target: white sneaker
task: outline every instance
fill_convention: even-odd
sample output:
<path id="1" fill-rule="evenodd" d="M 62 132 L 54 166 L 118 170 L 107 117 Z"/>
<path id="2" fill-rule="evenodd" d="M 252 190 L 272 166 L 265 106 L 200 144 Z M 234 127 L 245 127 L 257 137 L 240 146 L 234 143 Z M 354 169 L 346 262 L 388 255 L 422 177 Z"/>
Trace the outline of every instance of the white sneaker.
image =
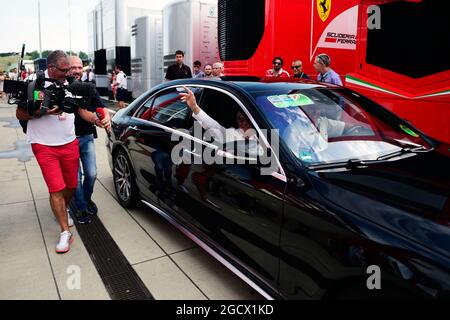
<path id="1" fill-rule="evenodd" d="M 65 253 L 69 251 L 70 249 L 70 245 L 73 241 L 73 237 L 71 233 L 69 231 L 65 231 L 60 234 L 60 237 L 59 241 L 56 246 L 56 252 L 59 253 Z"/>
<path id="2" fill-rule="evenodd" d="M 68 225 L 69 227 L 73 227 L 74 225 L 74 223 L 73 218 L 72 220 L 69 210 L 71 209 L 67 209 L 68 221 Z"/>

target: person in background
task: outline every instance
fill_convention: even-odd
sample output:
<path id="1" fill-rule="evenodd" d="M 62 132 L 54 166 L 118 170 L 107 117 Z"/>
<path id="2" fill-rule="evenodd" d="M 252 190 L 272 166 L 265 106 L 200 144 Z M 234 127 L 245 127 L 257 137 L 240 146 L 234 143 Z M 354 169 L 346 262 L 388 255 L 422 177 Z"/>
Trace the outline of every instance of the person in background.
<path id="1" fill-rule="evenodd" d="M 202 71 L 201 70 L 201 62 L 197 60 L 193 63 L 193 78 L 203 78 L 205 77 L 205 73 Z"/>
<path id="2" fill-rule="evenodd" d="M 91 105 L 81 106 L 87 110 L 90 117 L 89 121 L 85 120 L 79 115 L 75 113 L 75 132 L 79 143 L 80 161 L 80 165 L 78 175 L 78 184 L 74 199 L 76 210 L 73 214 L 77 219 L 80 224 L 90 223 L 89 215 L 96 215 L 98 211 L 96 204 L 91 199 L 94 189 L 97 173 L 95 147 L 94 140 L 97 136 L 95 125 L 109 130 L 111 126 L 109 112 L 105 111 L 105 119 L 99 119 L 96 114 L 97 108 L 106 108 L 102 102 L 99 95 L 97 94 Z M 70 56 L 69 61 L 71 70 L 70 75 L 74 77 L 77 81 L 80 81 L 83 73 L 83 67 L 81 59 L 76 56 Z"/>
<path id="3" fill-rule="evenodd" d="M 292 66 L 291 67 L 294 73 L 293 77 L 301 79 L 310 79 L 310 77 L 302 71 L 302 61 L 298 59 L 292 62 Z"/>
<path id="4" fill-rule="evenodd" d="M 81 79 L 82 82 L 88 82 L 95 83 L 95 75 L 89 66 L 88 68 L 87 66 L 86 72 L 83 72 Z"/>
<path id="5" fill-rule="evenodd" d="M 190 67 L 184 64 L 184 52 L 180 50 L 177 50 L 175 54 L 176 63 L 168 67 L 165 79 L 169 81 L 174 80 L 181 79 L 192 78 L 192 75 Z"/>
<path id="6" fill-rule="evenodd" d="M 3 71 L 0 71 L 0 99 L 4 98 L 3 97 L 4 84 L 5 78 Z"/>
<path id="7" fill-rule="evenodd" d="M 117 76 L 115 70 L 112 70 L 111 74 L 110 85 L 111 85 L 112 97 L 113 100 L 116 100 L 116 96 L 117 90 L 116 84 L 115 86 Z"/>
<path id="8" fill-rule="evenodd" d="M 36 72 L 35 72 L 30 69 L 29 68 L 27 79 L 26 77 L 25 81 L 32 81 L 36 80 L 37 74 L 36 76 Z"/>
<path id="9" fill-rule="evenodd" d="M 205 64 L 204 70 L 205 78 L 213 78 L 213 76 L 212 71 L 213 73 L 212 65 L 208 64 L 206 66 Z"/>
<path id="10" fill-rule="evenodd" d="M 117 92 L 116 93 L 116 98 L 118 102 L 118 105 L 119 109 L 123 109 L 125 106 L 125 102 L 127 98 L 128 94 L 127 87 L 127 77 L 125 73 L 123 71 L 121 66 L 120 65 L 116 65 L 115 70 L 117 75 L 115 84 Z"/>
<path id="11" fill-rule="evenodd" d="M 15 68 L 13 69 L 9 72 L 8 76 L 10 80 L 16 80 L 14 81 L 18 80 L 18 78 L 17 69 Z"/>
<path id="12" fill-rule="evenodd" d="M 223 63 L 219 62 L 217 62 L 213 64 L 212 68 L 212 72 L 213 78 L 219 78 L 223 76 L 224 76 L 224 67 Z"/>
<path id="13" fill-rule="evenodd" d="M 25 68 L 26 67 L 22 67 L 22 69 L 20 75 L 20 80 L 25 81 L 28 76 L 28 74 Z"/>
<path id="14" fill-rule="evenodd" d="M 268 70 L 267 69 L 266 76 L 269 77 L 290 77 L 290 74 L 286 71 L 282 69 L 283 64 L 283 60 L 282 58 L 277 56 L 273 60 L 273 68 Z"/>
<path id="15" fill-rule="evenodd" d="M 319 73 L 317 77 L 317 81 L 329 83 L 341 86 L 343 85 L 339 75 L 334 70 L 330 68 L 331 60 L 331 58 L 326 54 L 323 54 L 323 53 L 316 56 L 315 61 L 313 65 L 316 71 Z"/>

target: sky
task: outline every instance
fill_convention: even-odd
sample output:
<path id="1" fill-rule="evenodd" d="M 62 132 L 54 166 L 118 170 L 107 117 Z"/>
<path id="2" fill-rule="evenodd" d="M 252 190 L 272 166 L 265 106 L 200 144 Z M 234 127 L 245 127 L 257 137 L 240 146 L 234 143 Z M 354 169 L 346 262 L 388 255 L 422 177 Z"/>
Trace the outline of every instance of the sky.
<path id="1" fill-rule="evenodd" d="M 40 0 L 42 46 L 42 50 L 50 50 L 61 49 L 67 51 L 70 49 L 70 38 L 72 50 L 76 52 L 81 51 L 87 52 L 87 17 L 89 12 L 92 11 L 99 2 L 99 0 Z M 0 24 L 0 53 L 5 52 L 21 52 L 22 44 L 26 44 L 26 52 L 30 52 L 34 50 L 39 50 L 38 5 L 38 0 L 0 0 L 1 15 Z M 148 0 L 155 4 L 155 9 L 160 9 L 174 0 Z M 69 2 L 70 4 L 70 22 L 71 28 L 69 29 Z M 71 29 L 71 37 L 68 36 Z"/>

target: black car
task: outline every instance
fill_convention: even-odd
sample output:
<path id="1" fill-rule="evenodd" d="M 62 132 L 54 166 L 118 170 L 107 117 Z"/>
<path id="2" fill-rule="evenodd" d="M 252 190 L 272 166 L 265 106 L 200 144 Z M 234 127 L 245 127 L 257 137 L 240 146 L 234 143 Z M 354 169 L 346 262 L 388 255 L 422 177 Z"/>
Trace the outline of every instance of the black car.
<path id="1" fill-rule="evenodd" d="M 372 101 L 346 88 L 312 82 L 280 82 L 251 79 L 227 79 L 222 80 L 181 80 L 166 83 L 154 88 L 117 113 L 113 119 L 112 132 L 107 142 L 116 192 L 122 206 L 130 207 L 142 202 L 161 215 L 267 298 L 285 299 L 433 298 L 450 298 L 450 200 L 449 149 L 426 136 L 406 121 L 399 118 Z M 252 137 L 232 142 L 218 140 L 198 124 L 189 108 L 179 97 L 185 86 L 194 92 L 199 106 L 223 128 L 237 131 L 237 115 L 244 118 L 254 131 Z"/>

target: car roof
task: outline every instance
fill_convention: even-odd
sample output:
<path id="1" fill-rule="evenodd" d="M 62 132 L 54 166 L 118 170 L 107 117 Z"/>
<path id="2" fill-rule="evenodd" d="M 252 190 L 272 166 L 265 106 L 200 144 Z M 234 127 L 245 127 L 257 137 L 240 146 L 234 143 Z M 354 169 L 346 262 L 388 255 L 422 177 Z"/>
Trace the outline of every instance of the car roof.
<path id="1" fill-rule="evenodd" d="M 211 84 L 218 87 L 230 87 L 238 88 L 249 93 L 256 92 L 276 90 L 304 89 L 319 88 L 327 88 L 331 89 L 340 87 L 331 84 L 321 83 L 311 80 L 302 80 L 295 78 L 272 78 L 266 77 L 264 78 L 248 76 L 226 76 L 219 79 L 188 79 L 176 80 L 164 83 L 163 87 L 167 87 L 169 85 L 173 85 L 192 84 L 193 82 L 204 85 L 207 84 Z"/>
<path id="2" fill-rule="evenodd" d="M 326 87 L 319 84 L 311 83 L 287 82 L 269 82 L 271 83 L 263 82 L 239 82 L 233 82 L 233 83 L 248 92 L 273 91 L 283 90 L 287 89 L 289 90 L 294 88 L 297 89 L 308 89 L 320 87 Z"/>

